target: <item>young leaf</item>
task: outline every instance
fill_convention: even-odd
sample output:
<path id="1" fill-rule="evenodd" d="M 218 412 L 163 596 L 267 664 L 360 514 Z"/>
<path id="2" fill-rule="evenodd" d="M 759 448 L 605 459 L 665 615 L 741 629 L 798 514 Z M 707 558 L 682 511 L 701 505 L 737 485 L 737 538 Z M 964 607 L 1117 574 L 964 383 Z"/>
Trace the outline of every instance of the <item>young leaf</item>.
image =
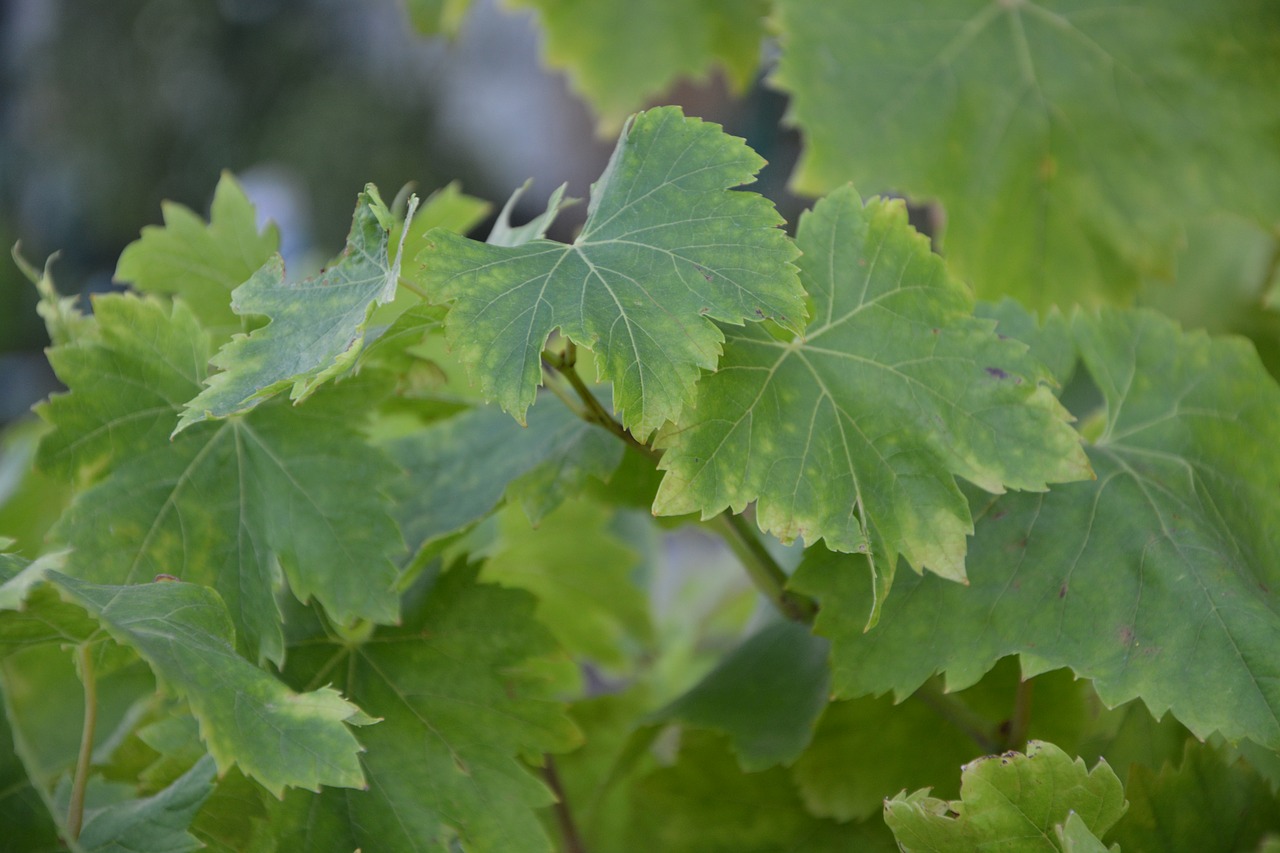
<path id="1" fill-rule="evenodd" d="M 213 790 L 215 761 L 206 755 L 182 776 L 165 789 L 149 797 L 117 803 L 97 809 L 86 810 L 78 845 L 87 853 L 131 853 L 136 850 L 152 853 L 188 853 L 204 846 L 186 830 Z"/>
<path id="2" fill-rule="evenodd" d="M 885 819 L 902 849 L 911 853 L 939 853 L 981 850 L 1040 851 L 1059 853 L 1064 849 L 1057 833 L 1073 814 L 1078 815 L 1089 832 L 1099 837 L 1107 832 L 1125 812 L 1124 792 L 1118 778 L 1105 762 L 1100 762 L 1089 772 L 1081 759 L 1074 760 L 1052 743 L 1031 741 L 1025 754 L 1011 753 L 977 759 L 963 768 L 960 803 L 929 798 L 927 789 L 910 794 L 900 794 L 885 802 Z M 1083 841 L 1080 828 L 1071 828 L 1072 844 Z"/>
<path id="3" fill-rule="evenodd" d="M 952 579 L 965 578 L 965 538 L 972 530 L 969 507 L 954 479 L 959 476 L 997 494 L 1006 487 L 1040 490 L 1048 483 L 1089 477 L 1089 467 L 1065 412 L 1040 380 L 1043 370 L 1018 342 L 998 338 L 990 322 L 973 318 L 971 296 L 909 225 L 902 203 L 875 199 L 864 205 L 850 187 L 818 203 L 801 221 L 797 239 L 803 281 L 815 304 L 815 316 L 802 336 L 782 341 L 759 325 L 732 332 L 718 371 L 700 382 L 695 408 L 657 437 L 666 474 L 653 509 L 660 514 L 740 512 L 754 500 L 759 527 L 789 541 L 801 536 L 808 544 L 824 539 L 833 550 L 869 553 L 879 594 L 887 591 L 899 553 L 919 571 L 926 568 Z"/>
<path id="4" fill-rule="evenodd" d="M 759 62 L 764 18 L 768 9 L 767 0 L 701 0 L 693 3 L 667 0 L 655 3 L 601 2 L 578 2 L 574 0 L 518 0 L 518 4 L 538 9 L 546 36 L 545 60 L 552 67 L 568 71 L 572 86 L 589 102 L 604 128 L 616 129 L 626 115 L 666 89 L 680 77 L 703 76 L 714 61 L 727 72 L 733 88 L 742 90 L 750 83 Z"/>
<path id="5" fill-rule="evenodd" d="M 1274 749 L 1280 746 L 1280 690 L 1273 650 L 1280 646 L 1280 605 L 1273 591 L 1280 582 L 1280 495 L 1274 487 L 1280 480 L 1280 391 L 1246 342 L 1181 332 L 1169 321 L 1151 313 L 1106 311 L 1096 316 L 1078 314 L 1072 332 L 1085 366 L 1103 396 L 1106 408 L 1090 453 L 1098 480 L 1056 487 L 1045 495 L 1008 495 L 985 505 L 972 543 L 970 585 L 966 590 L 910 576 L 885 607 L 880 624 L 867 634 L 835 617 L 845 609 L 866 607 L 865 595 L 850 577 L 851 559 L 813 553 L 797 574 L 795 585 L 823 601 L 817 629 L 833 639 L 834 681 L 840 694 L 908 693 L 936 671 L 944 671 L 952 689 L 973 683 L 1001 656 L 1019 653 L 1026 675 L 1064 666 L 1093 681 L 1102 701 L 1113 706 L 1139 696 L 1157 717 L 1169 710 L 1200 738 L 1217 731 L 1232 739 L 1248 737 Z"/>
<path id="6" fill-rule="evenodd" d="M 362 750 L 346 724 L 366 722 L 359 709 L 328 687 L 300 694 L 236 654 L 233 627 L 225 605 L 213 590 L 192 584 L 163 582 L 120 587 L 91 584 L 51 571 L 48 579 L 97 619 L 116 641 L 137 651 L 163 681 L 189 703 L 210 752 L 224 771 L 235 764 L 279 797 L 287 786 L 316 790 L 322 785 L 363 788 L 364 780 L 356 755 Z"/>
<path id="7" fill-rule="evenodd" d="M 166 437 L 184 398 L 190 399 L 204 374 L 204 335 L 187 309 L 176 303 L 171 313 L 152 302 L 120 295 L 96 299 L 95 316 L 101 340 L 53 349 L 49 357 L 71 393 L 55 397 L 38 411 L 54 428 L 41 443 L 40 462 L 68 476 L 91 467 L 103 480 L 79 495 L 49 535 L 74 549 L 67 561 L 67 573 L 100 583 L 139 583 L 164 573 L 216 588 L 227 602 L 248 652 L 279 662 L 284 652 L 276 596 L 281 569 L 295 595 L 304 600 L 314 595 L 340 624 L 360 619 L 394 622 L 399 604 L 391 588 L 397 572 L 389 557 L 403 547 L 382 493 L 396 472 L 386 457 L 366 445 L 353 426 L 352 413 L 365 411 L 381 391 L 365 382 L 347 381 L 298 408 L 275 401 L 243 417 L 190 429 L 171 441 Z"/>
<path id="8" fill-rule="evenodd" d="M 224 172 L 216 188 L 207 226 L 194 211 L 170 201 L 162 206 L 165 226 L 145 226 L 140 238 L 125 248 L 116 267 L 115 278 L 144 292 L 173 294 L 181 297 L 197 316 L 204 327 L 219 336 L 242 330 L 242 320 L 232 311 L 230 295 L 276 253 L 279 246 L 279 233 L 273 224 L 259 232 L 254 208 L 231 173 Z"/>
<path id="9" fill-rule="evenodd" d="M 1131 299 L 1142 273 L 1168 270 L 1184 224 L 1209 209 L 1232 209 L 1271 227 L 1280 211 L 1280 162 L 1274 157 L 1280 53 L 1273 6 L 1256 0 L 1216 2 L 1153 0 L 1119 4 L 952 1 L 923 10 L 884 0 L 778 0 L 778 22 L 784 50 L 775 81 L 791 94 L 792 117 L 805 133 L 805 151 L 793 183 L 804 192 L 819 193 L 851 180 L 865 192 L 891 190 L 939 200 L 945 206 L 947 260 L 988 299 L 1012 294 L 1032 308 Z"/>
<path id="10" fill-rule="evenodd" d="M 380 629 L 366 645 L 314 642 L 291 651 L 288 673 L 310 680 L 322 667 L 340 681 L 347 695 L 383 721 L 363 731 L 368 791 L 326 791 L 318 797 L 291 793 L 279 818 L 282 849 L 349 853 L 352 849 L 421 851 L 449 849 L 450 839 L 459 838 L 466 850 L 514 853 L 550 851 L 550 845 L 532 810 L 552 802 L 550 792 L 519 764 L 518 757 L 563 751 L 575 745 L 576 731 L 525 664 L 553 648 L 549 635 L 533 620 L 533 600 L 525 593 L 476 584 L 474 569 L 457 567 L 440 577 L 419 610 L 407 614 L 404 628 Z"/>
<path id="11" fill-rule="evenodd" d="M 450 342 L 483 390 L 523 423 L 541 376 L 540 354 L 553 329 L 597 353 L 603 377 L 613 382 L 614 403 L 625 424 L 643 438 L 690 405 L 700 369 L 715 368 L 724 336 L 712 320 L 733 324 L 769 318 L 795 329 L 804 317 L 803 295 L 792 266 L 795 250 L 778 226 L 782 222 L 770 203 L 758 195 L 727 190 L 752 180 L 763 161 L 740 140 L 723 133 L 718 126 L 684 117 L 678 108 L 664 107 L 639 114 L 625 127 L 606 170 L 593 187 L 587 220 L 579 237 L 569 246 L 537 238 L 514 248 L 489 245 L 434 231 L 435 245 L 417 258 L 423 266 L 418 275 L 433 300 L 453 303 L 446 324 Z"/>
<path id="12" fill-rule="evenodd" d="M 767 626 L 742 643 L 694 687 L 651 717 L 656 721 L 678 720 L 693 726 L 717 730 L 727 735 L 744 771 L 751 772 L 794 761 L 809 744 L 816 723 L 827 703 L 830 674 L 827 664 L 828 643 L 796 623 L 784 621 Z"/>
<path id="13" fill-rule="evenodd" d="M 390 233 L 392 216 L 371 184 L 360 194 L 343 256 L 319 275 L 300 283 L 285 282 L 283 259 L 276 254 L 232 294 L 232 308 L 238 315 L 265 315 L 271 319 L 267 326 L 234 338 L 212 360 L 223 371 L 210 377 L 206 388 L 186 405 L 174 434 L 202 421 L 247 411 L 291 384 L 290 399 L 303 401 L 326 381 L 348 370 L 364 346 L 367 321 L 376 306 L 391 301 L 397 293 L 401 251 L 408 229 L 401 230 L 401 245 L 392 256 Z M 411 220 L 416 204 L 411 200 L 408 216 Z"/>

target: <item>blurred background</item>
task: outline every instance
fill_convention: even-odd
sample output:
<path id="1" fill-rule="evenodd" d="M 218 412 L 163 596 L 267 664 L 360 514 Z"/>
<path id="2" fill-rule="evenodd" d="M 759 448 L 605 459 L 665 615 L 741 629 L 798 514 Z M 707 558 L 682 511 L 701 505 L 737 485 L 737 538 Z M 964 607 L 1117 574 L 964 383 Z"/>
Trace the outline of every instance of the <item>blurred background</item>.
<path id="1" fill-rule="evenodd" d="M 35 313 L 35 292 L 6 253 L 16 243 L 37 268 L 55 251 L 54 279 L 63 294 L 109 291 L 118 255 L 145 225 L 161 223 L 161 200 L 175 200 L 205 217 L 221 170 L 234 171 L 264 218 L 279 223 L 290 277 L 301 277 L 341 250 L 358 191 L 373 180 L 388 199 L 409 182 L 422 197 L 456 179 L 464 191 L 499 205 L 527 178 L 535 179 L 517 215 L 533 216 L 562 181 L 581 199 L 607 160 L 613 140 L 598 138 L 590 113 L 559 74 L 545 72 L 539 64 L 540 39 L 535 19 L 486 0 L 474 1 L 456 39 L 419 37 L 399 0 L 34 0 L 0 0 L 0 248 L 0 425 L 16 418 L 57 387 L 41 351 L 48 341 Z M 754 188 L 775 199 L 790 222 L 800 207 L 783 188 L 796 154 L 795 136 L 778 128 L 786 100 L 757 82 L 743 97 L 730 97 L 721 79 L 683 82 L 654 103 L 677 103 L 743 137 L 771 162 Z M 566 240 L 585 215 L 585 204 L 568 210 L 551 236 Z"/>

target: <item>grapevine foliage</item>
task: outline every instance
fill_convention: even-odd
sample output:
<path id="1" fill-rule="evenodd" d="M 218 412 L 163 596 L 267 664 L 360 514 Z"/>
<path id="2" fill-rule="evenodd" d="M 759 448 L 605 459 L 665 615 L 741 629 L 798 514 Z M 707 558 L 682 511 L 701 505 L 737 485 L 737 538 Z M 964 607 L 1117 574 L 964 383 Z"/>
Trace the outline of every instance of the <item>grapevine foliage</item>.
<path id="1" fill-rule="evenodd" d="M 623 3 L 525 0 L 547 32 L 547 62 L 562 69 L 618 141 L 571 242 L 546 237 L 571 203 L 560 188 L 531 222 L 512 222 L 518 188 L 483 240 L 468 236 L 491 208 L 454 187 L 388 204 L 371 184 L 358 196 L 345 249 L 313 276 L 283 268 L 278 237 L 229 173 L 214 190 L 209 218 L 173 204 L 120 256 L 116 277 L 132 289 L 80 304 L 24 259 L 52 344 L 47 357 L 64 387 L 0 440 L 0 541 L 0 825 L 12 850 L 420 851 L 1265 850 L 1280 839 L 1280 497 L 1280 390 L 1274 380 L 1280 178 L 1280 17 L 1266 1 L 1098 3 L 954 0 L 927 8 L 848 0 Z M 782 52 L 768 79 L 787 92 L 805 148 L 792 185 L 817 197 L 789 233 L 772 202 L 747 190 L 764 162 L 744 141 L 673 106 L 634 111 L 676 78 L 720 69 L 739 88 L 754 76 L 766 31 Z M 455 34 L 465 22 L 467 0 L 410 0 L 407 14 L 421 32 Z M 932 243 L 908 224 L 908 202 L 870 193 L 890 190 L 945 213 Z M 1185 328 L 1137 300 L 1255 340 Z"/>

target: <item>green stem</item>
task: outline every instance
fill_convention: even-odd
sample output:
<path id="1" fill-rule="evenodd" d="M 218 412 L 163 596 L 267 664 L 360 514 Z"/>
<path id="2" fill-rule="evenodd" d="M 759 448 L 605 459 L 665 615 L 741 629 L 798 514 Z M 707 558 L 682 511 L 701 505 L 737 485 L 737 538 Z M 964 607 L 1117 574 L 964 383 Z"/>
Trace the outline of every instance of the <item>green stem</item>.
<path id="1" fill-rule="evenodd" d="M 652 459 L 656 460 L 661 457 L 661 452 L 640 441 L 618 422 L 593 394 L 575 369 L 576 356 L 571 341 L 563 354 L 544 351 L 541 358 L 571 385 L 585 408 L 584 419 L 600 426 L 612 433 L 630 446 Z"/>
<path id="2" fill-rule="evenodd" d="M 818 611 L 815 601 L 786 589 L 787 575 L 764 546 L 751 524 L 741 516 L 723 512 L 709 523 L 723 537 L 739 559 L 753 583 L 786 618 L 811 626 Z M 576 350 L 569 340 L 563 353 L 543 352 L 542 360 L 571 385 L 583 404 L 584 410 L 579 414 L 587 421 L 598 424 L 638 451 L 655 461 L 661 458 L 661 451 L 641 442 L 613 417 L 592 393 L 576 370 Z"/>
<path id="3" fill-rule="evenodd" d="M 564 853 L 586 853 L 586 848 L 579 832 L 552 757 L 546 754 L 542 771 L 543 777 L 556 799 L 553 809 L 562 840 Z"/>
<path id="4" fill-rule="evenodd" d="M 81 741 L 71 789 L 67 820 L 67 832 L 72 840 L 78 839 L 83 823 L 84 805 L 92 754 L 96 723 L 96 687 L 91 647 L 87 643 L 78 647 L 79 662 L 85 697 L 84 718 Z"/>
<path id="5" fill-rule="evenodd" d="M 817 606 L 814 601 L 786 589 L 788 576 L 766 548 L 748 521 L 742 516 L 730 513 L 723 513 L 710 521 L 710 526 L 719 532 L 739 559 L 751 580 L 758 590 L 768 598 L 779 612 L 787 618 L 805 625 L 812 625 L 817 613 Z"/>
<path id="6" fill-rule="evenodd" d="M 923 703 L 956 728 L 968 736 L 987 754 L 995 754 L 1001 752 L 1001 743 L 992 734 L 988 721 L 969 708 L 963 701 L 952 695 L 944 692 L 933 683 L 927 681 L 910 697 Z"/>
<path id="7" fill-rule="evenodd" d="M 1023 678 L 1019 683 L 1015 695 L 1013 712 L 1009 722 L 1005 740 L 1006 749 L 1024 750 L 1026 745 L 1030 722 L 1033 687 L 1033 682 Z"/>

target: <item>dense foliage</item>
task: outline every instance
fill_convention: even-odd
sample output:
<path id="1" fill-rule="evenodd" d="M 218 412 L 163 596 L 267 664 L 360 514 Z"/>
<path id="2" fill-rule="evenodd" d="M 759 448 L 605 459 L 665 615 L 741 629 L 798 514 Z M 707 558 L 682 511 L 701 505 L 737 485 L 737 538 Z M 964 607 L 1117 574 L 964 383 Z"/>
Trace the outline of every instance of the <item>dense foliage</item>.
<path id="1" fill-rule="evenodd" d="M 1280 390 L 1258 354 L 1276 343 L 1180 327 L 1177 306 L 1222 305 L 1179 319 L 1257 335 L 1280 285 L 1280 9 L 1264 0 L 1146 0 L 1118 7 L 1061 0 L 908 4 L 819 0 L 631 4 L 525 0 L 546 26 L 548 62 L 564 68 L 618 142 L 572 243 L 545 237 L 570 200 L 554 192 L 543 215 L 518 226 L 505 208 L 485 241 L 468 238 L 488 207 L 451 187 L 424 198 L 360 194 L 344 252 L 313 276 L 291 276 L 234 177 L 223 175 L 208 220 L 174 205 L 121 256 L 116 276 L 133 288 L 80 307 L 19 256 L 39 294 L 61 392 L 9 435 L 0 476 L 0 622 L 0 823 L 8 850 L 432 851 L 1277 850 L 1280 841 Z M 674 79 L 719 65 L 739 85 L 750 79 L 767 33 L 782 50 L 770 80 L 789 94 L 806 149 L 793 186 L 817 197 L 789 233 L 769 200 L 744 190 L 764 163 L 745 143 L 673 106 L 631 112 Z M 411 19 L 426 32 L 456 29 L 466 2 L 410 0 Z M 935 250 L 889 190 L 946 214 Z"/>

